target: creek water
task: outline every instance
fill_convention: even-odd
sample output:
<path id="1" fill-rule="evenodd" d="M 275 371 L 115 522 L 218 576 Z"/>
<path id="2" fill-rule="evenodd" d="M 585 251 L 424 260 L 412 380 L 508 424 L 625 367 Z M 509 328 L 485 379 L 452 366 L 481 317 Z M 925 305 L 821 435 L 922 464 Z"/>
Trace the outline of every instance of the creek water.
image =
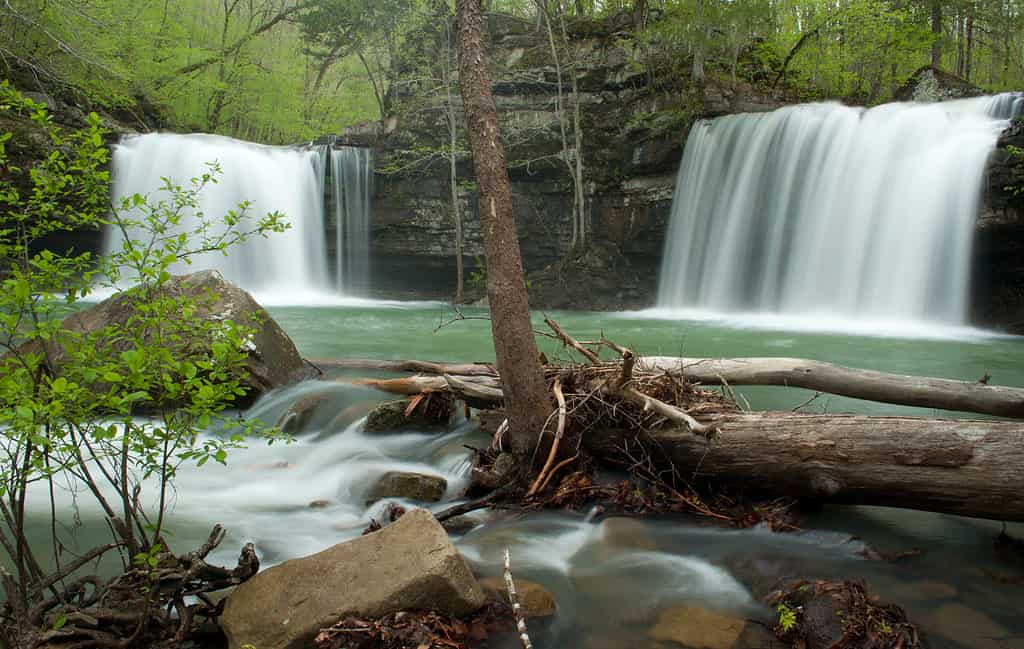
<path id="1" fill-rule="evenodd" d="M 1020 609 L 1021 584 L 1006 583 L 1006 577 L 1021 578 L 1023 566 L 1000 560 L 992 550 L 998 522 L 875 507 L 827 507 L 807 520 L 803 532 L 779 534 L 762 529 L 732 530 L 694 519 L 627 520 L 589 517 L 587 512 L 476 513 L 477 527 L 456 536 L 458 546 L 482 575 L 499 575 L 503 547 L 510 547 L 516 578 L 541 582 L 557 596 L 558 616 L 535 630 L 536 647 L 660 647 L 652 636 L 662 610 L 684 603 L 747 619 L 770 620 L 772 613 L 757 600 L 779 577 L 797 576 L 864 579 L 877 594 L 902 604 L 939 647 L 1021 647 L 1024 627 Z M 363 433 L 360 426 L 370 407 L 393 396 L 337 382 L 309 382 L 270 393 L 245 414 L 274 424 L 297 401 L 319 394 L 324 397 L 292 444 L 256 445 L 232 454 L 226 466 L 184 467 L 178 478 L 171 511 L 172 545 L 187 549 L 199 543 L 215 522 L 231 531 L 213 559 L 232 566 L 241 543 L 253 541 L 265 565 L 308 554 L 359 534 L 372 518 L 380 518 L 385 503 L 365 506 L 365 494 L 377 476 L 392 469 L 439 474 L 448 480 L 447 502 L 456 498 L 468 479 L 468 445 L 482 446 L 488 442 L 471 421 L 459 421 L 446 432 Z M 652 318 L 648 314 L 552 313 L 553 318 L 582 339 L 604 334 L 643 353 L 721 356 L 799 356 L 889 371 L 973 379 L 989 373 L 997 384 L 1024 386 L 1024 339 L 958 330 L 939 339 L 841 335 L 772 329 L 761 323 L 680 321 Z M 306 358 L 418 358 L 452 361 L 493 360 L 488 321 L 467 319 L 440 328 L 453 314 L 445 304 L 392 304 L 270 308 Z M 806 409 L 812 411 L 938 415 L 934 412 L 822 396 Z M 756 408 L 792 409 L 807 399 L 807 391 L 769 388 L 737 390 Z M 924 554 L 894 563 L 865 560 L 858 553 L 867 543 L 887 554 L 921 548 Z M 751 623 L 738 647 L 770 647 Z M 551 359 L 567 357 L 553 341 L 541 339 L 541 346 Z M 1024 526 L 1010 525 L 1008 531 L 1024 537 Z M 713 632 L 683 627 L 686 634 Z"/>

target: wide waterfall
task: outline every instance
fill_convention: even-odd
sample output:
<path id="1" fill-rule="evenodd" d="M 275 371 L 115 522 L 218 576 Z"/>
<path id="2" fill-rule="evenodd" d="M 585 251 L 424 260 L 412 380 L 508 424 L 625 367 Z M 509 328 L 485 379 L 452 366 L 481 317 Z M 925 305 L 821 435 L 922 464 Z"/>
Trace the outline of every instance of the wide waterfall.
<path id="1" fill-rule="evenodd" d="M 770 113 L 729 116 L 695 124 L 687 142 L 678 178 L 660 280 L 658 308 L 709 313 L 771 313 L 844 320 L 923 321 L 959 325 L 966 319 L 971 249 L 986 160 L 1008 118 L 1022 108 L 1020 96 L 1005 95 L 933 104 L 892 103 L 865 110 L 828 102 L 788 107 Z"/>
<path id="2" fill-rule="evenodd" d="M 369 285 L 369 230 L 373 172 L 372 150 L 353 147 L 339 147 L 330 151 L 332 186 L 336 232 L 336 253 L 335 284 L 338 289 L 349 295 L 364 294 Z"/>
<path id="3" fill-rule="evenodd" d="M 204 188 L 199 196 L 199 210 L 185 210 L 179 231 L 190 232 L 200 225 L 196 212 L 200 212 L 216 224 L 222 224 L 221 217 L 248 200 L 247 212 L 256 219 L 272 211 L 282 211 L 291 227 L 287 231 L 266 237 L 252 237 L 225 256 L 217 251 L 193 257 L 191 265 L 179 264 L 171 270 L 178 272 L 212 268 L 218 270 L 229 280 L 259 295 L 260 299 L 273 303 L 301 303 L 330 289 L 323 222 L 323 167 L 321 158 L 315 150 L 259 145 L 211 135 L 149 134 L 125 138 L 114 150 L 112 163 L 115 199 L 137 193 L 149 195 L 151 202 L 170 198 L 162 190 L 164 177 L 177 185 L 188 187 L 191 179 L 202 175 L 214 161 L 220 169 L 215 182 Z M 121 245 L 121 234 L 109 231 L 104 245 L 107 251 Z M 144 238 L 144 232 L 128 232 L 132 238 Z"/>

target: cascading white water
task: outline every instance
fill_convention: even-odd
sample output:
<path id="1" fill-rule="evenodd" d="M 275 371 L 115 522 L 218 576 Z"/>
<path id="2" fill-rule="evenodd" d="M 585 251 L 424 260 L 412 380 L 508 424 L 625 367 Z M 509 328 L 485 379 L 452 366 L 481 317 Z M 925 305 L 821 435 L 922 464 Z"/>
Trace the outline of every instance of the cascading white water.
<path id="1" fill-rule="evenodd" d="M 337 258 L 335 272 L 335 286 L 348 295 L 357 295 L 365 292 L 369 284 L 369 228 L 373 173 L 372 150 L 354 147 L 341 147 L 331 150 L 331 168 L 336 230 Z"/>
<path id="2" fill-rule="evenodd" d="M 1000 119 L 1011 119 L 1024 114 L 1024 93 L 1005 93 L 987 98 L 986 112 L 989 116 Z"/>
<path id="3" fill-rule="evenodd" d="M 929 104 L 892 103 L 867 110 L 826 103 L 787 107 L 771 113 L 735 115 L 696 124 L 688 138 L 678 178 L 659 286 L 658 308 L 730 312 L 762 312 L 849 319 L 962 323 L 966 314 L 971 246 L 986 160 L 1009 116 L 1020 109 L 1020 97 L 1008 95 Z"/>
<path id="4" fill-rule="evenodd" d="M 225 256 L 217 251 L 192 258 L 192 265 L 177 265 L 173 272 L 188 272 L 201 269 L 218 269 L 227 279 L 254 293 L 266 303 L 300 303 L 329 289 L 323 217 L 324 159 L 316 150 L 266 146 L 210 135 L 148 134 L 124 138 L 114 150 L 112 163 L 114 200 L 137 193 L 150 195 L 152 202 L 169 198 L 161 189 L 164 177 L 187 188 L 190 179 L 205 173 L 208 163 L 218 162 L 221 170 L 216 183 L 205 187 L 199 198 L 199 211 L 215 222 L 244 201 L 250 202 L 248 213 L 257 219 L 271 211 L 282 211 L 291 227 L 286 232 L 273 234 L 266 238 L 253 237 Z M 121 246 L 121 234 L 111 231 L 106 234 L 105 248 L 107 252 Z M 187 211 L 180 228 L 184 231 L 194 230 L 199 223 L 194 213 Z M 131 237 L 145 236 L 143 232 L 128 232 Z"/>

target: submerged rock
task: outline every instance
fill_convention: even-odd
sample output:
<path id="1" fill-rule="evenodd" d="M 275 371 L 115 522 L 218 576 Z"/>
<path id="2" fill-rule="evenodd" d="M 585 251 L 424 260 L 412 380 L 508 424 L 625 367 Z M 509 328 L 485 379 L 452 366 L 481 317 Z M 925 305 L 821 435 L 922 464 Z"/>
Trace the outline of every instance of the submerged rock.
<path id="1" fill-rule="evenodd" d="M 658 545 L 652 534 L 650 527 L 639 519 L 619 516 L 605 519 L 602 523 L 602 543 L 610 548 L 623 549 L 632 549 L 652 551 L 658 550 Z"/>
<path id="2" fill-rule="evenodd" d="M 1010 632 L 1006 627 L 994 620 L 986 614 L 959 603 L 948 603 L 935 609 L 928 618 L 928 626 L 931 631 L 963 645 L 980 649 L 1006 649 L 1019 646 L 1008 643 Z"/>
<path id="3" fill-rule="evenodd" d="M 291 406 L 281 417 L 277 422 L 277 426 L 284 432 L 291 434 L 302 431 L 309 423 L 318 407 L 329 396 L 326 394 L 316 394 L 302 398 Z"/>
<path id="4" fill-rule="evenodd" d="M 401 498 L 423 502 L 436 502 L 441 500 L 447 487 L 447 482 L 443 477 L 411 472 L 391 471 L 382 475 L 367 496 L 367 502 L 371 503 L 386 498 Z"/>
<path id="5" fill-rule="evenodd" d="M 377 618 L 403 610 L 431 610 L 458 617 L 473 612 L 484 604 L 484 595 L 466 561 L 453 546 L 443 528 L 427 510 L 413 510 L 382 530 L 340 544 L 310 557 L 292 560 L 265 570 L 240 586 L 228 598 L 220 621 L 232 649 L 239 649 L 248 644 L 264 649 L 299 649 L 309 646 L 319 630 L 350 616 Z"/>
<path id="6" fill-rule="evenodd" d="M 554 616 L 557 610 L 556 600 L 551 592 L 541 584 L 532 581 L 515 579 L 515 587 L 522 612 L 525 618 L 540 618 Z M 480 584 L 486 594 L 493 595 L 504 601 L 508 602 L 508 591 L 503 577 L 491 577 L 480 580 Z"/>
<path id="7" fill-rule="evenodd" d="M 731 649 L 743 633 L 746 623 L 744 619 L 698 607 L 686 605 L 677 605 L 663 611 L 660 615 L 656 625 L 647 633 L 652 640 L 672 642 L 696 649 Z"/>

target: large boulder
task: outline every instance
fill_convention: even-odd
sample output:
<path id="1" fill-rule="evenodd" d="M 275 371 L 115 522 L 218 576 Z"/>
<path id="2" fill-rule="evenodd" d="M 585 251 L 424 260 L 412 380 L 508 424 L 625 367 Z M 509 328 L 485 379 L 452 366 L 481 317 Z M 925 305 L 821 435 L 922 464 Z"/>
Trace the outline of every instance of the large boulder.
<path id="1" fill-rule="evenodd" d="M 428 510 L 412 510 L 384 529 L 335 546 L 310 557 L 292 560 L 265 570 L 237 588 L 227 600 L 221 622 L 231 649 L 239 649 L 249 643 L 261 649 L 299 649 L 309 646 L 318 631 L 348 617 L 378 618 L 402 610 L 431 610 L 457 617 L 473 612 L 484 604 L 484 595 L 468 564 L 451 543 L 445 531 Z"/>
<path id="2" fill-rule="evenodd" d="M 250 389 L 237 403 L 242 408 L 269 390 L 314 376 L 317 372 L 303 361 L 292 341 L 276 322 L 247 292 L 225 280 L 219 272 L 210 270 L 172 277 L 164 286 L 165 295 L 172 298 L 193 300 L 197 307 L 191 318 L 215 321 L 229 321 L 254 328 L 254 334 L 246 344 L 248 377 L 242 383 Z M 63 325 L 68 330 L 84 334 L 96 333 L 107 326 L 127 323 L 137 311 L 128 294 L 121 293 L 72 315 L 64 320 Z M 49 353 L 58 374 L 64 358 L 63 349 L 51 348 Z M 209 345 L 211 340 L 186 341 L 190 345 Z"/>

